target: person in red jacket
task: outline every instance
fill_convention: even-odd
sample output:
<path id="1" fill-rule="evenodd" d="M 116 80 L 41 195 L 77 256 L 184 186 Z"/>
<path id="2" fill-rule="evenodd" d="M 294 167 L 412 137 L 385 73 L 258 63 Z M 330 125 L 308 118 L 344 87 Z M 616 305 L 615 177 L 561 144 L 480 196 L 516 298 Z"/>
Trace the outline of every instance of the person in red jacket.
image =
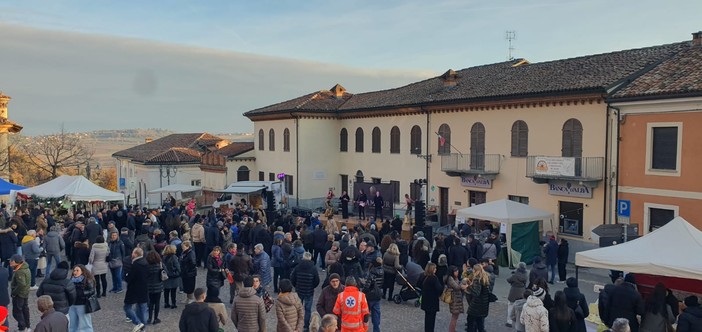
<path id="1" fill-rule="evenodd" d="M 337 297 L 336 303 L 332 312 L 341 318 L 341 332 L 364 332 L 368 330 L 368 322 L 370 318 L 370 313 L 365 294 L 360 291 L 357 287 L 355 277 L 351 276 L 346 278 L 346 282 L 345 289 Z"/>

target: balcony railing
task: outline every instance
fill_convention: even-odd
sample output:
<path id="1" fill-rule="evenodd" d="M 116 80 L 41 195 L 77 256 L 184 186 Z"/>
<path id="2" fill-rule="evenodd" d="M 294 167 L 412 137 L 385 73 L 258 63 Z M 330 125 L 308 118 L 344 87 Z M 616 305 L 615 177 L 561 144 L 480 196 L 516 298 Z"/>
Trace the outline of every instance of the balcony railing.
<path id="1" fill-rule="evenodd" d="M 455 154 L 443 155 L 441 157 L 441 170 L 448 173 L 469 174 L 498 174 L 500 170 L 501 154 Z"/>
<path id="2" fill-rule="evenodd" d="M 605 162 L 604 157 L 566 157 L 544 156 L 528 156 L 527 161 L 527 165 L 526 176 L 535 179 L 559 179 L 589 181 L 601 181 L 604 177 Z"/>

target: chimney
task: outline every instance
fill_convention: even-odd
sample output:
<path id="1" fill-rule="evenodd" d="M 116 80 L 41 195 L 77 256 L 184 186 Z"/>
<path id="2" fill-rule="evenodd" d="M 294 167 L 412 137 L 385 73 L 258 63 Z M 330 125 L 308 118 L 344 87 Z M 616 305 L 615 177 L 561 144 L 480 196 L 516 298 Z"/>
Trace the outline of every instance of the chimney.
<path id="1" fill-rule="evenodd" d="M 149 143 L 153 141 L 153 138 L 149 137 L 148 137 L 146 138 L 145 139 L 145 143 Z"/>
<path id="2" fill-rule="evenodd" d="M 330 89 L 330 90 L 337 99 L 338 99 L 342 98 L 346 90 L 344 87 L 339 84 L 337 84 Z"/>
<path id="3" fill-rule="evenodd" d="M 692 33 L 693 38 L 692 39 L 692 46 L 702 46 L 702 31 L 700 31 Z"/>
<path id="4" fill-rule="evenodd" d="M 444 87 L 451 87 L 456 86 L 457 82 L 457 75 L 455 71 L 451 69 L 448 70 L 448 71 L 444 73 L 441 77 L 442 78 Z"/>

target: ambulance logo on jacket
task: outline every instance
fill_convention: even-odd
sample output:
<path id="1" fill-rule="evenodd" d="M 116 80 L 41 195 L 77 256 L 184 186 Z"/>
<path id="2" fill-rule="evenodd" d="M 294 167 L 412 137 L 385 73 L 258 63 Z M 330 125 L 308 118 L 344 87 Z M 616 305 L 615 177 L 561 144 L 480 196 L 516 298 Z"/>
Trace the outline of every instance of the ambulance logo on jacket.
<path id="1" fill-rule="evenodd" d="M 345 303 L 347 307 L 348 308 L 354 308 L 356 305 L 356 300 L 353 296 L 349 296 L 345 299 Z"/>

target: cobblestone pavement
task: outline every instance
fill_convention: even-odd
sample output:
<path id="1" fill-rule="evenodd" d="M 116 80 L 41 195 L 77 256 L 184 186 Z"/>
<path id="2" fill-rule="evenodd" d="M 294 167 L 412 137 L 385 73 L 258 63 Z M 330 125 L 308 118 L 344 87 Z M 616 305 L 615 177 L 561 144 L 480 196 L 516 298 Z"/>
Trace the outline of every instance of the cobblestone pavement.
<path id="1" fill-rule="evenodd" d="M 399 305 L 382 300 L 381 305 L 381 328 L 382 332 L 417 331 L 423 331 L 424 313 L 421 309 L 414 307 L 414 301 L 404 302 Z M 123 305 L 124 294 L 108 294 L 107 298 L 100 298 L 102 310 L 93 314 L 93 325 L 95 331 L 131 331 L 133 325 L 125 320 Z M 500 276 L 496 279 L 495 293 L 498 297 L 498 302 L 490 304 L 490 314 L 486 321 L 486 331 L 491 332 L 507 332 L 515 330 L 504 326 L 507 307 L 506 297 L 510 287 L 505 281 L 510 273 L 510 269 L 502 268 Z M 163 321 L 159 324 L 147 326 L 146 331 L 178 331 L 178 323 L 184 304 L 178 303 L 178 309 L 165 309 L 161 307 L 159 318 Z M 607 281 L 603 271 L 580 271 L 580 289 L 585 295 L 588 302 L 593 303 L 598 298 L 593 289 L 594 284 L 601 284 Z M 441 311 L 437 314 L 436 331 L 447 331 L 450 318 L 447 304 L 442 304 Z M 30 312 L 32 327 L 36 325 L 40 318 L 40 314 L 37 309 L 35 291 L 30 296 Z M 276 331 L 276 319 L 274 309 L 268 314 L 267 325 L 267 331 Z M 205 283 L 205 270 L 198 269 L 197 285 L 204 287 Z M 225 286 L 222 290 L 221 298 L 229 311 L 230 307 L 228 303 L 229 296 Z M 464 314 L 459 317 L 458 331 L 464 331 L 466 315 Z M 224 331 L 237 331 L 229 319 Z M 556 284 L 551 287 L 551 293 L 564 288 L 564 284 Z M 16 331 L 16 321 L 10 317 L 11 331 Z M 185 294 L 178 294 L 179 303 L 185 298 Z M 318 286 L 315 297 L 315 303 L 320 290 Z M 320 276 L 323 280 L 326 272 L 321 272 Z M 395 293 L 400 289 L 396 286 Z M 108 285 L 112 284 L 108 279 Z"/>

